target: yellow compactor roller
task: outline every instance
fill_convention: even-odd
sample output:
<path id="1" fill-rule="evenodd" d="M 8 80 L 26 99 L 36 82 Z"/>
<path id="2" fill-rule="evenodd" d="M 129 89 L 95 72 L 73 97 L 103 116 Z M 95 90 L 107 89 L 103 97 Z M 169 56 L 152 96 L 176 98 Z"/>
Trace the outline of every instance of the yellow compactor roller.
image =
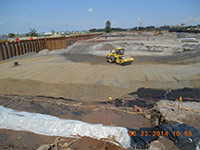
<path id="1" fill-rule="evenodd" d="M 113 53 L 111 50 L 111 53 L 109 55 L 108 54 L 106 58 L 109 63 L 114 63 L 123 65 L 124 64 L 128 64 L 134 61 L 134 58 L 133 58 L 129 56 L 125 56 L 124 53 L 125 50 L 122 48 L 115 48 Z"/>

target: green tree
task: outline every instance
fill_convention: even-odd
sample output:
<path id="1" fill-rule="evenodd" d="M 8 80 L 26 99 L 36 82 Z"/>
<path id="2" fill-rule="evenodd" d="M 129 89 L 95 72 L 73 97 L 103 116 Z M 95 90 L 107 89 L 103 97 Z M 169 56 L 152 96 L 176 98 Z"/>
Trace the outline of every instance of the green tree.
<path id="1" fill-rule="evenodd" d="M 29 35 L 32 36 L 39 36 L 39 35 L 35 29 L 30 28 L 29 31 L 30 29 Z"/>
<path id="2" fill-rule="evenodd" d="M 113 28 L 110 30 L 115 31 L 127 31 L 129 29 L 119 28 Z"/>
<path id="3" fill-rule="evenodd" d="M 95 27 L 94 29 L 90 29 L 89 32 L 97 32 L 98 31 Z"/>
<path id="4" fill-rule="evenodd" d="M 7 35 L 11 38 L 14 38 L 15 36 L 15 34 L 14 33 L 10 33 Z"/>
<path id="5" fill-rule="evenodd" d="M 139 31 L 144 31 L 145 29 L 146 28 L 141 26 L 139 27 L 138 28 Z"/>
<path id="6" fill-rule="evenodd" d="M 105 33 L 106 32 L 107 33 L 111 32 L 111 22 L 110 21 L 106 21 Z"/>
<path id="7" fill-rule="evenodd" d="M 151 31 L 155 29 L 155 26 L 147 26 L 146 29 L 147 31 Z"/>
<path id="8" fill-rule="evenodd" d="M 138 27 L 134 27 L 130 30 L 133 31 L 137 31 L 138 29 Z"/>

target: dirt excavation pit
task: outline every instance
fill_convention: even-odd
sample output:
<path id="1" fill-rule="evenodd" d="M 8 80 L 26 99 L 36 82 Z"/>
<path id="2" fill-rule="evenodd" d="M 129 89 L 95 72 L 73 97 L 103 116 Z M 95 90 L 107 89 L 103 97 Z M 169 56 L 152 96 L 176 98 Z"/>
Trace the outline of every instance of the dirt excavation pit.
<path id="1" fill-rule="evenodd" d="M 129 35 L 122 37 L 109 37 L 106 39 L 103 37 L 94 38 L 94 39 L 78 41 L 66 49 L 58 50 L 44 50 L 39 53 L 15 57 L 0 63 L 0 93 L 4 94 L 37 95 L 41 95 L 67 98 L 74 99 L 81 101 L 107 101 L 109 97 L 118 98 L 139 88 L 146 87 L 160 89 L 175 89 L 187 87 L 192 88 L 198 88 L 200 84 L 200 70 L 198 69 L 200 66 L 200 50 L 199 43 L 181 42 L 177 36 L 169 32 L 167 35 L 159 36 L 150 36 L 149 41 L 147 39 L 147 35 Z M 124 66 L 113 64 L 106 62 L 105 56 L 110 53 L 110 50 L 116 47 L 121 47 L 125 48 L 125 53 L 135 58 L 134 63 Z M 12 66 L 15 61 L 19 62 L 20 66 L 14 67 Z M 43 88 L 37 88 L 39 86 Z"/>
<path id="2" fill-rule="evenodd" d="M 121 127 L 133 129 L 154 127 L 166 122 L 184 123 L 192 126 L 196 128 L 200 128 L 199 124 L 200 118 L 199 107 L 200 97 L 199 93 L 200 81 L 200 46 L 199 42 L 181 42 L 180 38 L 189 36 L 194 37 L 191 34 L 185 35 L 170 33 L 165 33 L 164 35 L 154 36 L 147 33 L 137 34 L 127 33 L 126 35 L 102 37 L 86 40 L 78 41 L 66 49 L 58 50 L 44 50 L 38 53 L 32 53 L 19 56 L 0 62 L 0 105 L 9 108 L 16 110 L 50 115 L 64 119 L 80 120 L 87 123 L 96 124 L 100 124 L 111 127 Z M 0 129 L 0 147 L 11 149 L 35 149 L 49 146 L 53 149 L 56 149 L 55 142 L 57 136 L 46 136 L 24 131 L 14 131 L 6 129 Z M 67 150 L 85 149 L 86 150 L 103 149 L 112 150 L 123 149 L 110 141 L 104 141 L 86 137 L 82 137 L 81 139 L 71 144 Z M 108 63 L 105 58 L 110 51 L 118 47 L 125 48 L 125 54 L 129 55 L 135 58 L 132 64 L 124 66 Z M 172 141 L 162 137 L 148 145 L 148 150 L 159 149 L 178 149 Z M 65 144 L 77 139 L 58 137 L 65 140 L 58 142 L 58 149 L 62 149 L 61 145 Z M 178 101 L 181 95 L 184 101 L 179 105 Z M 14 62 L 18 62 L 21 65 L 13 66 Z M 143 108 L 141 113 L 139 107 Z"/>

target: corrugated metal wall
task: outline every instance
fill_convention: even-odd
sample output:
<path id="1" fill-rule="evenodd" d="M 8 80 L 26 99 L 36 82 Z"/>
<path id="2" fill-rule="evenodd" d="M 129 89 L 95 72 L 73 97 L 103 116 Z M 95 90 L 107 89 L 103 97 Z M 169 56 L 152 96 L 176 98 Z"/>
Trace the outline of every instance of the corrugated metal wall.
<path id="1" fill-rule="evenodd" d="M 36 39 L 32 40 L 21 40 L 18 42 L 0 42 L 0 61 L 8 59 L 12 57 L 22 55 L 29 52 L 38 52 L 44 49 L 52 50 L 56 50 L 66 48 L 71 45 L 75 42 L 79 40 L 88 39 L 101 35 L 102 34 L 88 34 L 86 35 L 81 35 L 66 37 L 47 38 Z"/>

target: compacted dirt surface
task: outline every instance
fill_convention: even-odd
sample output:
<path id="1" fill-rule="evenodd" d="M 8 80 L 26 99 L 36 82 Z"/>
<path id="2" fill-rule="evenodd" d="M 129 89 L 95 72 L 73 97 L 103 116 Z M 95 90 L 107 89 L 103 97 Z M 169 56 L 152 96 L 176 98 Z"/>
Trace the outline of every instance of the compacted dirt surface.
<path id="1" fill-rule="evenodd" d="M 187 87 L 198 88 L 200 84 L 200 46 L 199 42 L 181 42 L 180 35 L 169 33 L 165 35 L 161 36 L 143 35 L 129 35 L 121 37 L 109 37 L 105 40 L 104 37 L 100 37 L 93 39 L 79 41 L 66 49 L 50 51 L 46 50 L 41 51 L 38 53 L 32 53 L 21 56 L 11 58 L 0 63 L 0 94 L 35 95 L 40 95 L 69 98 L 81 101 L 104 101 L 108 100 L 108 97 L 118 98 L 126 94 L 136 90 L 141 87 L 155 88 L 160 89 L 175 89 Z M 129 55 L 135 58 L 134 62 L 132 64 L 124 66 L 107 63 L 105 57 L 110 51 L 116 47 L 121 47 L 125 49 L 125 54 Z M 16 61 L 20 64 L 17 66 L 13 66 Z M 149 40 L 146 39 L 149 36 Z"/>

